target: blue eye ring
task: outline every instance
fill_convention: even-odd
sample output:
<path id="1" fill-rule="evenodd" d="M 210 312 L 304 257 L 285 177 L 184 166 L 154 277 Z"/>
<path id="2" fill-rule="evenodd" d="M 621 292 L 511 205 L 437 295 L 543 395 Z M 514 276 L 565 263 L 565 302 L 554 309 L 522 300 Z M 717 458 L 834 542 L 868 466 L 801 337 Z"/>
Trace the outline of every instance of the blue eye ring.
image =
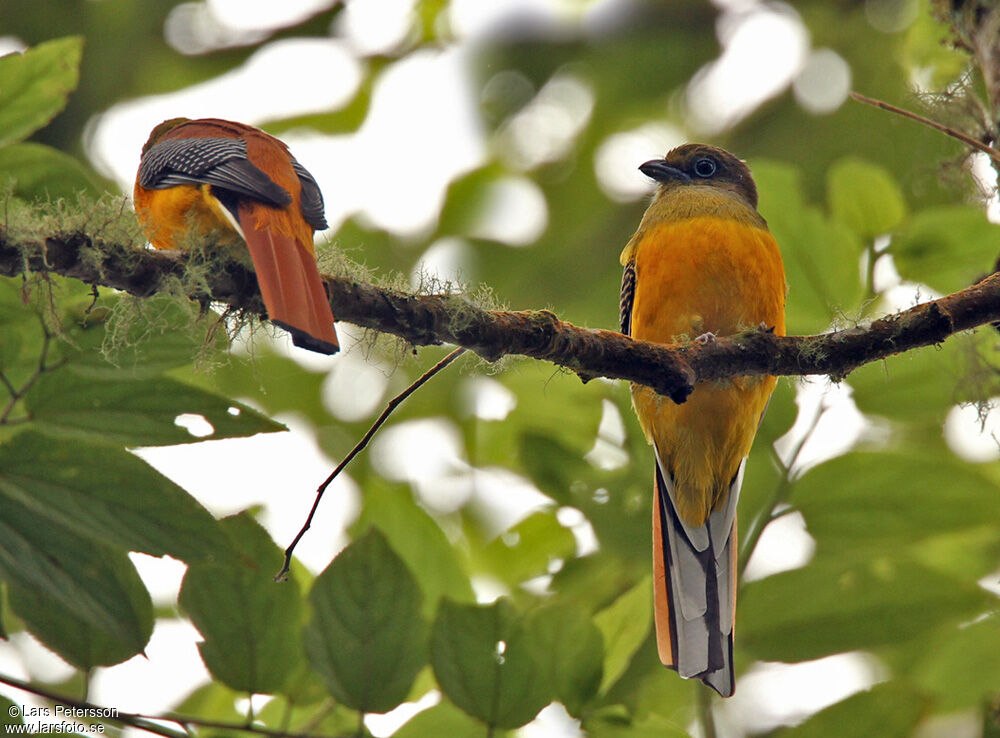
<path id="1" fill-rule="evenodd" d="M 707 178 L 713 176 L 716 172 L 718 168 L 717 163 L 711 158 L 705 157 L 697 160 L 695 163 L 693 169 L 696 176 L 703 178 Z"/>

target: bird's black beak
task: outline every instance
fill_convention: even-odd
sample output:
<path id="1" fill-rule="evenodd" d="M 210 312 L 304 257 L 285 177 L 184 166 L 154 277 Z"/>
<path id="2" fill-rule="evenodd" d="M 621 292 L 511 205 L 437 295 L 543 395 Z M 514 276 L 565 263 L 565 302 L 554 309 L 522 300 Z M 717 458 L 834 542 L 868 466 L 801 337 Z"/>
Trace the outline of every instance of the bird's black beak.
<path id="1" fill-rule="evenodd" d="M 642 173 L 656 181 L 664 184 L 671 181 L 682 182 L 686 182 L 690 181 L 691 177 L 681 170 L 667 164 L 665 159 L 655 159 L 646 162 L 639 166 L 639 169 Z"/>

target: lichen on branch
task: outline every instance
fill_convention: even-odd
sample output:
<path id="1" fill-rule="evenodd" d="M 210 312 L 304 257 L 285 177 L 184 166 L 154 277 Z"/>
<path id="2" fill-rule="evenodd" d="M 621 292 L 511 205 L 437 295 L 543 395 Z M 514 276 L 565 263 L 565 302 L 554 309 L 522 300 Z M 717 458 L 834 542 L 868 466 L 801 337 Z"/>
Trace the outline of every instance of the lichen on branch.
<path id="1" fill-rule="evenodd" d="M 663 345 L 634 340 L 613 331 L 583 328 L 561 320 L 549 310 L 511 311 L 482 309 L 461 294 L 414 294 L 343 276 L 324 276 L 334 314 L 337 318 L 371 330 L 397 336 L 417 346 L 447 343 L 465 347 L 491 362 L 510 354 L 548 361 L 574 371 L 586 381 L 599 376 L 642 383 L 677 402 L 683 402 L 697 382 L 722 380 L 739 375 L 828 375 L 840 379 L 863 364 L 923 346 L 938 344 L 952 334 L 1000 320 L 1000 274 L 994 274 L 967 289 L 863 325 L 813 336 L 778 337 L 761 329 L 703 344 Z M 180 258 L 140 247 L 128 212 L 120 212 L 126 226 L 96 230 L 79 224 L 44 223 L 48 230 L 16 228 L 0 223 L 0 275 L 11 277 L 27 272 L 55 273 L 93 285 L 115 288 L 140 297 L 181 288 L 191 300 L 222 303 L 247 314 L 264 315 L 264 308 L 253 273 L 244 264 L 227 254 L 212 253 L 211 269 L 194 263 L 199 255 Z M 197 280 L 186 276 L 197 267 Z"/>

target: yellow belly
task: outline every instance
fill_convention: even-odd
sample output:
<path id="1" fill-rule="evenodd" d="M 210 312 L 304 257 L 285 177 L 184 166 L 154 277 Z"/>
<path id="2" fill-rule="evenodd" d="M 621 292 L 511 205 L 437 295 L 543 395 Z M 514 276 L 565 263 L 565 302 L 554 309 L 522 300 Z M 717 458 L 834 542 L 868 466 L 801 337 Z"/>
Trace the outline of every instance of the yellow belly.
<path id="1" fill-rule="evenodd" d="M 698 217 L 652 226 L 634 246 L 636 286 L 632 309 L 631 334 L 638 339 L 663 343 L 682 341 L 709 332 L 721 337 L 764 324 L 783 336 L 785 281 L 780 254 L 772 236 L 764 229 L 718 217 Z M 725 383 L 699 384 L 685 403 L 677 406 L 644 386 L 632 386 L 633 403 L 643 429 L 675 483 L 678 513 L 688 525 L 701 526 L 712 509 L 722 503 L 741 461 L 749 452 L 761 415 L 777 381 L 774 377 L 742 377 Z"/>
<path id="2" fill-rule="evenodd" d="M 209 186 L 180 185 L 164 189 L 150 190 L 136 187 L 134 195 L 136 214 L 154 247 L 173 250 L 184 249 L 190 245 L 192 237 L 209 238 L 217 242 L 240 242 L 238 233 L 224 213 L 218 200 L 210 194 Z"/>

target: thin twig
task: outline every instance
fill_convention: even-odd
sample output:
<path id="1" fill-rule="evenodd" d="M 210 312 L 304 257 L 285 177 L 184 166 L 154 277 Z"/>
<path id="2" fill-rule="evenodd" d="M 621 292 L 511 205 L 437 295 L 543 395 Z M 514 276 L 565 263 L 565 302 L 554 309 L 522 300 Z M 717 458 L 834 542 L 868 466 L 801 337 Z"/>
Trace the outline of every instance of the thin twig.
<path id="1" fill-rule="evenodd" d="M 43 341 L 35 371 L 29 376 L 19 390 L 15 388 L 7 376 L 0 372 L 0 380 L 10 394 L 10 398 L 7 404 L 0 413 L 0 425 L 12 425 L 23 421 L 19 418 L 12 421 L 9 417 L 19 402 L 28 392 L 39 378 L 46 373 L 58 368 L 64 363 L 66 359 L 61 359 L 53 364 L 48 364 L 48 354 L 53 336 L 43 322 Z"/>
<path id="2" fill-rule="evenodd" d="M 765 528 L 783 513 L 776 513 L 776 508 L 786 501 L 791 490 L 793 473 L 802 450 L 816 428 L 827 407 L 824 405 L 819 408 L 813 417 L 811 423 L 793 449 L 789 460 L 786 465 L 774 451 L 774 455 L 782 471 L 782 476 L 775 488 L 767 507 L 761 510 L 748 527 L 738 558 L 738 574 L 741 581 L 746 567 Z"/>
<path id="3" fill-rule="evenodd" d="M 328 717 L 336 710 L 337 702 L 329 697 L 324 703 L 302 727 L 306 733 L 311 733 L 317 729 L 323 722 Z"/>
<path id="4" fill-rule="evenodd" d="M 883 101 L 868 97 L 859 93 L 851 91 L 850 97 L 859 102 L 885 110 L 920 123 L 956 139 L 977 150 L 988 155 L 995 162 L 1000 164 L 1000 151 L 956 129 L 945 125 L 926 117 Z"/>
<path id="5" fill-rule="evenodd" d="M 703 738 L 717 738 L 717 732 L 711 705 L 712 695 L 710 688 L 699 684 L 695 686 L 697 694 L 697 709 L 698 719 L 702 729 Z"/>
<path id="6" fill-rule="evenodd" d="M 2 369 L 0 369 L 0 381 L 5 387 L 8 393 L 13 397 L 17 394 L 17 390 L 13 384 Z"/>
<path id="7" fill-rule="evenodd" d="M 289 572 L 293 550 L 310 527 L 323 495 L 330 484 L 357 455 L 364 449 L 381 426 L 395 409 L 399 405 L 424 384 L 465 352 L 465 348 L 458 348 L 447 355 L 388 403 L 385 409 L 362 438 L 317 489 L 315 499 L 305 522 L 285 552 L 283 567 L 274 578 L 278 581 L 283 581 Z"/>
<path id="8" fill-rule="evenodd" d="M 126 712 L 94 703 L 65 696 L 8 675 L 0 674 L 0 683 L 43 698 L 57 704 L 97 713 L 100 717 L 90 719 L 128 726 L 169 738 L 186 738 L 186 733 L 177 731 L 158 724 L 156 721 L 174 723 L 186 731 L 193 726 L 255 734 L 272 738 L 341 738 L 343 737 L 311 733 L 291 733 L 281 730 L 276 730 L 257 725 L 201 719 L 197 717 L 173 713 L 162 715 L 148 715 Z"/>

